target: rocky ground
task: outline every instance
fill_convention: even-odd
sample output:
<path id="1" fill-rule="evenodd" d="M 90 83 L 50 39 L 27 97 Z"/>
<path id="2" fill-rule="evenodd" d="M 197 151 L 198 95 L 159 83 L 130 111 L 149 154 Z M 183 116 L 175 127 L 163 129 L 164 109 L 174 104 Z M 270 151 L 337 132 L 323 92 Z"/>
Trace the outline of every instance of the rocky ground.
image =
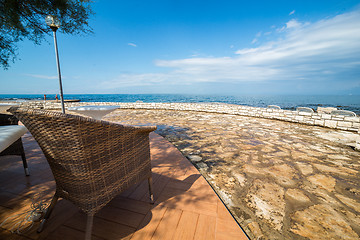
<path id="1" fill-rule="evenodd" d="M 221 197 L 240 224 L 252 239 L 360 239 L 360 152 L 344 145 L 343 136 L 353 138 L 356 134 L 324 128 L 272 120 L 223 114 L 158 110 L 130 110 L 120 109 L 105 117 L 106 120 L 130 124 L 158 125 L 157 133 L 163 136 L 175 145 L 200 171 Z"/>

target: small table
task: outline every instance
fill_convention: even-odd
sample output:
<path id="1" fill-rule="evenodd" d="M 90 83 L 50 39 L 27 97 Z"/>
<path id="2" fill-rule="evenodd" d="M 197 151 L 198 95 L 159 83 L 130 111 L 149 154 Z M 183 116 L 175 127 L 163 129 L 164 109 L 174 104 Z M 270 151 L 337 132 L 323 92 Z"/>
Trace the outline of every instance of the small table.
<path id="1" fill-rule="evenodd" d="M 73 111 L 78 113 L 83 114 L 95 119 L 100 120 L 106 115 L 115 110 L 121 107 L 119 106 L 78 106 L 74 107 L 69 107 L 68 109 L 69 111 Z"/>

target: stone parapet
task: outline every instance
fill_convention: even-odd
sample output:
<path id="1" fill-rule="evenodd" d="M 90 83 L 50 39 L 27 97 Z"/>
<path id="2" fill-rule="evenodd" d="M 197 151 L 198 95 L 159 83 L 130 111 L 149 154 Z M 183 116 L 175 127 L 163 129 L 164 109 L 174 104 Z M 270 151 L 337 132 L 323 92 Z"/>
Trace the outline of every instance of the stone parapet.
<path id="1" fill-rule="evenodd" d="M 125 103 L 121 102 L 68 102 L 64 105 L 68 107 L 90 105 L 117 105 L 121 108 L 130 109 L 150 109 L 184 111 L 196 111 L 214 113 L 219 113 L 230 114 L 263 118 L 280 120 L 285 121 L 305 124 L 310 125 L 314 125 L 331 128 L 355 132 L 360 132 L 360 120 L 359 116 L 353 117 L 334 115 L 325 113 L 294 111 L 279 109 L 254 107 L 221 103 L 155 103 L 133 102 L 129 102 Z M 29 107 L 41 109 L 61 109 L 61 105 L 60 102 L 30 101 L 20 103 L 20 105 L 25 105 Z"/>

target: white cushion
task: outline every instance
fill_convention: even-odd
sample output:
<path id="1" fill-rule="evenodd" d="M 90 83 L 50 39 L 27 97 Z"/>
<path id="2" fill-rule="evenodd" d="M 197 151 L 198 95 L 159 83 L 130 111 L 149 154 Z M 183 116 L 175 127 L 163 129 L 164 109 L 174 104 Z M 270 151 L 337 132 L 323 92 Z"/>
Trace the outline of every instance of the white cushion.
<path id="1" fill-rule="evenodd" d="M 13 143 L 28 131 L 26 128 L 26 127 L 19 125 L 7 125 L 3 126 L 0 126 L 0 152 L 1 152 L 11 145 Z"/>

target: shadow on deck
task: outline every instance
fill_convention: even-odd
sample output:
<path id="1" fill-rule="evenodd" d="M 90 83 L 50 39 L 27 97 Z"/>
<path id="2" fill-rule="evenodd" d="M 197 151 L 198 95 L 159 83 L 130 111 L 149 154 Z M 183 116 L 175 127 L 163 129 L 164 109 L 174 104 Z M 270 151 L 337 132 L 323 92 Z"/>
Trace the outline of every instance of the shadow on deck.
<path id="1" fill-rule="evenodd" d="M 154 132 L 150 136 L 151 140 L 151 147 L 153 182 L 155 201 L 154 205 L 149 204 L 147 180 L 129 189 L 118 196 L 95 215 L 92 239 L 139 239 L 143 240 L 152 239 L 209 239 L 248 239 L 209 185 L 188 160 L 171 144 Z M 8 156 L 0 157 L 0 223 L 11 216 L 29 211 L 33 196 L 37 193 L 42 193 L 41 199 L 51 200 L 55 189 L 55 184 L 51 171 L 41 150 L 31 135 L 27 133 L 23 138 L 26 155 L 29 164 L 30 176 L 25 177 L 21 160 L 19 156 Z M 60 199 L 42 233 L 38 234 L 36 230 L 39 223 L 35 223 L 31 229 L 20 236 L 9 231 L 13 225 L 25 216 L 9 218 L 0 229 L 0 239 L 83 239 L 85 234 L 86 215 L 71 203 L 65 200 Z"/>

